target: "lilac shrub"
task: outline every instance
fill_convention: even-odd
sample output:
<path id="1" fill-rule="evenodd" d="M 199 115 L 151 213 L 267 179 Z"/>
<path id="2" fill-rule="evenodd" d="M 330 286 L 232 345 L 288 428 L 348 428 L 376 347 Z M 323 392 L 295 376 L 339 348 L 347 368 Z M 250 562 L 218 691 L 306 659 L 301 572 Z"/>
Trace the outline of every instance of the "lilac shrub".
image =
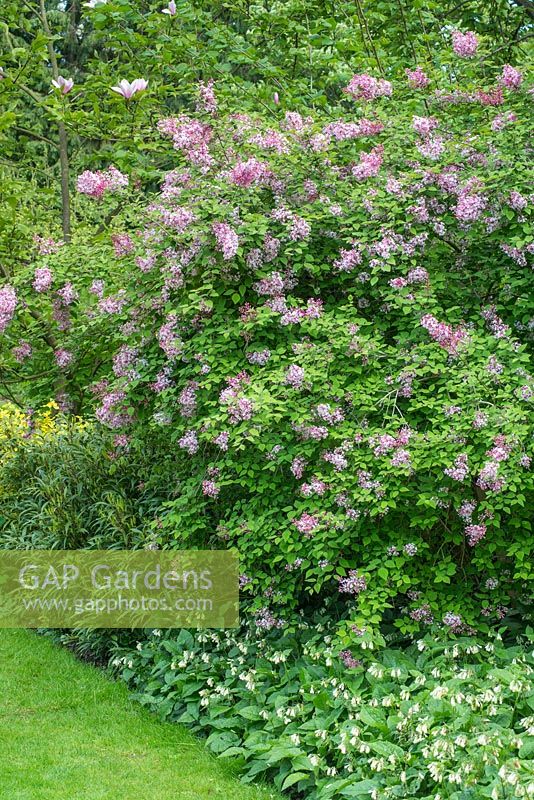
<path id="1" fill-rule="evenodd" d="M 534 251 L 528 223 L 532 201 L 527 181 L 528 92 L 521 74 L 507 65 L 490 86 L 475 83 L 476 36 L 454 32 L 453 46 L 467 77 L 451 89 L 414 65 L 400 82 L 356 74 L 345 89 L 348 119 L 316 119 L 278 110 L 270 120 L 241 113 L 219 117 L 212 83 L 201 86 L 199 110 L 158 122 L 173 167 L 146 209 L 128 178 L 112 168 L 79 176 L 80 206 L 101 204 L 103 217 L 115 201 L 127 205 L 107 240 L 66 246 L 37 259 L 38 266 L 19 287 L 3 287 L 1 324 L 19 371 L 37 372 L 46 361 L 46 341 L 20 364 L 22 329 L 27 309 L 39 309 L 53 335 L 53 370 L 82 407 L 91 408 L 102 425 L 128 437 L 130 451 L 156 440 L 171 446 L 176 466 L 177 498 L 163 507 L 153 525 L 162 546 L 238 547 L 242 557 L 243 592 L 257 618 L 285 625 L 297 609 L 326 602 L 335 605 L 348 641 L 374 635 L 386 617 L 407 632 L 435 623 L 461 632 L 496 624 L 520 612 L 532 588 L 530 523 L 533 389 L 528 350 L 531 313 L 527 265 Z M 85 253 L 84 269 L 73 275 L 68 265 Z M 25 299 L 16 306 L 15 288 Z"/>

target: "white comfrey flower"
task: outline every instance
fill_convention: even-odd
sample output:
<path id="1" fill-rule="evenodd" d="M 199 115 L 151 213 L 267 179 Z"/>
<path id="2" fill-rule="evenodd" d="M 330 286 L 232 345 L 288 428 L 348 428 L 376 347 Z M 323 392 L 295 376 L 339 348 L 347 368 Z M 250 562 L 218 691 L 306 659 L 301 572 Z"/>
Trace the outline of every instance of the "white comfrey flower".
<path id="1" fill-rule="evenodd" d="M 378 698 L 372 698 L 368 701 L 368 705 L 371 707 L 376 707 L 379 705 L 379 701 Z"/>
<path id="2" fill-rule="evenodd" d="M 272 662 L 276 664 L 281 663 L 285 663 L 287 660 L 287 651 L 285 652 L 279 652 L 273 653 L 272 658 Z"/>
<path id="3" fill-rule="evenodd" d="M 493 653 L 495 649 L 494 645 L 490 643 L 487 643 L 484 648 L 488 653 Z"/>
<path id="4" fill-rule="evenodd" d="M 405 689 L 402 689 L 399 695 L 399 696 L 402 701 L 406 701 L 410 699 L 411 695 L 410 691 L 409 690 L 404 688 Z"/>
<path id="5" fill-rule="evenodd" d="M 441 699 L 448 695 L 449 691 L 448 687 L 444 686 L 437 686 L 431 691 L 431 696 L 435 699 Z"/>
<path id="6" fill-rule="evenodd" d="M 488 735 L 484 734 L 480 734 L 477 738 L 477 744 L 484 746 L 488 745 L 490 743 L 491 739 Z"/>
<path id="7" fill-rule="evenodd" d="M 465 699 L 465 695 L 461 692 L 457 692 L 453 694 L 452 694 L 450 698 L 450 703 L 453 707 L 454 706 L 462 704 Z"/>
<path id="8" fill-rule="evenodd" d="M 433 780 L 437 783 L 441 783 L 443 780 L 443 765 L 437 762 L 430 762 L 428 765 L 428 771 Z"/>
<path id="9" fill-rule="evenodd" d="M 294 733 L 295 734 L 291 734 L 290 739 L 293 744 L 297 746 L 301 745 L 300 744 L 300 737 L 298 734 Z"/>
<path id="10" fill-rule="evenodd" d="M 515 693 L 519 693 L 523 691 L 523 683 L 518 680 L 513 679 L 510 683 L 509 686 L 511 692 Z"/>
<path id="11" fill-rule="evenodd" d="M 161 630 L 157 629 L 155 629 L 152 631 L 152 635 L 156 637 L 161 637 L 162 633 Z"/>
<path id="12" fill-rule="evenodd" d="M 460 772 L 451 772 L 447 777 L 449 783 L 460 784 L 462 783 L 462 776 Z"/>
<path id="13" fill-rule="evenodd" d="M 312 765 L 314 768 L 318 767 L 321 761 L 320 757 L 316 754 L 312 754 L 310 755 L 309 756 L 309 760 Z"/>
<path id="14" fill-rule="evenodd" d="M 466 736 L 462 734 L 460 735 L 459 735 L 455 738 L 454 743 L 459 747 L 465 748 L 467 744 L 468 740 Z"/>
<path id="15" fill-rule="evenodd" d="M 346 755 L 348 751 L 348 748 L 346 743 L 341 741 L 337 747 L 337 749 L 344 755 Z"/>
<path id="16" fill-rule="evenodd" d="M 329 733 L 325 730 L 318 729 L 314 731 L 316 738 L 323 739 L 321 740 L 326 740 Z"/>
<path id="17" fill-rule="evenodd" d="M 213 687 L 215 683 L 213 678 L 209 676 L 206 682 L 206 683 L 208 687 L 213 688 Z"/>
<path id="18" fill-rule="evenodd" d="M 334 767 L 327 767 L 326 770 L 326 775 L 329 777 L 335 777 L 337 774 L 337 769 Z"/>
<path id="19" fill-rule="evenodd" d="M 432 669 L 431 674 L 434 678 L 438 679 L 441 675 L 441 670 L 437 667 L 436 667 Z"/>
<path id="20" fill-rule="evenodd" d="M 143 646 L 141 642 L 137 642 L 136 647 L 137 650 L 140 651 L 141 651 Z"/>
<path id="21" fill-rule="evenodd" d="M 131 660 L 130 659 L 127 663 L 128 668 L 131 669 L 133 668 L 133 661 Z"/>
<path id="22" fill-rule="evenodd" d="M 391 695 L 389 695 L 383 697 L 381 703 L 382 707 L 392 707 L 395 703 L 395 697 Z"/>
<path id="23" fill-rule="evenodd" d="M 481 647 L 481 646 L 477 644 L 472 644 L 474 645 L 470 645 L 466 646 L 465 650 L 466 654 L 476 654 L 480 652 L 482 648 Z"/>
<path id="24" fill-rule="evenodd" d="M 472 670 L 467 669 L 463 669 L 459 671 L 458 670 L 457 677 L 462 680 L 466 680 L 472 677 L 473 673 Z"/>
<path id="25" fill-rule="evenodd" d="M 385 760 L 382 758 L 370 758 L 369 765 L 372 770 L 376 772 L 382 772 L 385 767 Z"/>
<path id="26" fill-rule="evenodd" d="M 370 675 L 380 680 L 384 674 L 384 669 L 378 663 L 374 663 L 369 666 L 367 671 Z"/>
<path id="27" fill-rule="evenodd" d="M 333 665 L 334 662 L 333 661 L 332 657 L 329 656 L 325 658 L 325 665 L 329 667 Z M 333 768 L 328 768 L 331 769 L 335 769 Z"/>
<path id="28" fill-rule="evenodd" d="M 401 676 L 402 672 L 403 671 L 399 668 L 392 668 L 390 672 L 390 676 L 393 678 L 398 678 Z"/>
<path id="29" fill-rule="evenodd" d="M 259 712 L 260 717 L 265 721 L 269 719 L 269 712 L 265 709 L 261 709 Z"/>
<path id="30" fill-rule="evenodd" d="M 427 645 L 426 644 L 423 640 L 418 640 L 417 643 L 417 647 L 420 652 L 424 651 L 425 650 Z"/>
<path id="31" fill-rule="evenodd" d="M 201 661 L 204 663 L 208 664 L 211 662 L 211 658 L 209 654 L 205 652 L 204 651 L 201 655 Z"/>
<path id="32" fill-rule="evenodd" d="M 358 748 L 360 753 L 364 754 L 368 754 L 370 751 L 370 746 L 365 742 L 361 742 Z"/>

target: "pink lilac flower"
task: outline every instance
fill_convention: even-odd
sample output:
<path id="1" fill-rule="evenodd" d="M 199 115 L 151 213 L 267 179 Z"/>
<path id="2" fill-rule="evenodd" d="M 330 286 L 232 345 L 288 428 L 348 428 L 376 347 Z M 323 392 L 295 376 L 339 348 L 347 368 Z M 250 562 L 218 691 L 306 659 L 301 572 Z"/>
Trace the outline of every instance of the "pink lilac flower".
<path id="1" fill-rule="evenodd" d="M 510 65 L 507 64 L 503 66 L 500 82 L 506 87 L 512 90 L 515 90 L 519 88 L 522 82 L 522 73 Z"/>
<path id="2" fill-rule="evenodd" d="M 342 449 L 337 447 L 334 451 L 328 451 L 323 454 L 322 458 L 329 463 L 334 467 L 335 471 L 339 472 L 345 470 L 348 466 L 348 462 Z"/>
<path id="3" fill-rule="evenodd" d="M 417 66 L 415 70 L 405 69 L 405 73 L 412 88 L 426 88 L 429 84 L 429 79 L 422 69 L 421 67 Z"/>
<path id="4" fill-rule="evenodd" d="M 358 180 L 363 180 L 378 175 L 383 159 L 383 154 L 384 150 L 383 146 L 377 146 L 368 153 L 364 152 L 360 153 L 360 163 L 352 167 L 352 175 Z"/>
<path id="5" fill-rule="evenodd" d="M 288 368 L 285 373 L 284 380 L 285 383 L 295 389 L 301 389 L 304 381 L 305 373 L 304 369 L 299 366 L 295 364 L 291 364 Z"/>
<path id="6" fill-rule="evenodd" d="M 213 441 L 222 451 L 227 451 L 229 446 L 229 437 L 230 435 L 228 431 L 223 431 L 214 438 Z"/>
<path id="7" fill-rule="evenodd" d="M 428 624 L 430 624 L 435 620 L 428 604 L 426 604 L 418 608 L 412 609 L 410 612 L 410 617 L 414 620 L 418 622 L 422 622 Z"/>
<path id="8" fill-rule="evenodd" d="M 527 198 L 523 196 L 520 192 L 516 191 L 512 191 L 509 196 L 508 205 L 515 210 L 520 211 L 524 209 L 528 204 Z"/>
<path id="9" fill-rule="evenodd" d="M 477 479 L 477 484 L 481 489 L 498 492 L 504 487 L 504 479 L 500 478 L 498 474 L 499 470 L 499 463 L 491 460 L 484 463 Z"/>
<path id="10" fill-rule="evenodd" d="M 318 518 L 312 515 L 310 515 L 304 512 L 299 519 L 293 520 L 293 523 L 299 532 L 305 535 L 309 535 L 318 528 L 320 523 Z"/>
<path id="11" fill-rule="evenodd" d="M 531 464 L 531 459 L 528 455 L 524 454 L 520 456 L 519 463 L 523 468 L 529 468 Z"/>
<path id="12" fill-rule="evenodd" d="M 493 354 L 489 360 L 486 368 L 489 373 L 494 376 L 498 376 L 504 371 L 504 367 L 497 359 Z"/>
<path id="13" fill-rule="evenodd" d="M 196 393 L 199 387 L 195 381 L 190 381 L 183 390 L 179 393 L 178 401 L 180 408 L 180 413 L 182 417 L 189 418 L 195 415 L 197 408 L 197 402 Z"/>
<path id="14" fill-rule="evenodd" d="M 290 469 L 292 473 L 297 479 L 301 479 L 303 475 L 306 464 L 307 463 L 305 459 L 301 457 L 297 457 L 293 459 L 291 464 Z"/>
<path id="15" fill-rule="evenodd" d="M 61 300 L 60 298 L 56 298 L 53 303 L 52 315 L 60 331 L 67 331 L 71 326 L 71 321 L 68 308 Z"/>
<path id="16" fill-rule="evenodd" d="M 9 285 L 4 285 L 0 290 L 0 333 L 3 333 L 14 316 L 17 304 L 17 295 L 15 289 Z"/>
<path id="17" fill-rule="evenodd" d="M 128 234 L 112 234 L 111 239 L 116 257 L 121 257 L 128 254 L 134 250 L 135 246 L 134 242 Z"/>
<path id="18" fill-rule="evenodd" d="M 12 351 L 13 356 L 18 363 L 21 363 L 32 356 L 32 352 L 33 352 L 31 344 L 23 340 L 20 340 L 18 345 L 13 348 Z"/>
<path id="19" fill-rule="evenodd" d="M 376 135 L 382 132 L 385 126 L 379 122 L 362 119 L 357 122 L 347 122 L 342 120 L 338 120 L 325 126 L 324 131 L 325 136 L 330 136 L 339 141 L 350 140 L 367 136 Z"/>
<path id="20" fill-rule="evenodd" d="M 407 466 L 411 466 L 411 456 L 410 452 L 405 449 L 399 448 L 392 457 L 391 462 L 392 466 L 400 466 L 404 467 Z"/>
<path id="21" fill-rule="evenodd" d="M 462 627 L 463 623 L 461 616 L 452 612 L 447 612 L 443 618 L 443 623 L 447 626 L 454 630 L 454 629 L 458 629 Z"/>
<path id="22" fill-rule="evenodd" d="M 211 480 L 204 480 L 202 483 L 202 491 L 204 495 L 211 498 L 215 498 L 219 495 L 220 491 L 220 486 Z"/>
<path id="23" fill-rule="evenodd" d="M 453 467 L 444 469 L 444 474 L 457 481 L 462 482 L 466 479 L 469 473 L 468 464 L 468 457 L 466 453 L 461 453 L 455 460 Z"/>
<path id="24" fill-rule="evenodd" d="M 432 315 L 425 315 L 421 318 L 420 323 L 429 333 L 432 338 L 452 355 L 457 355 L 459 345 L 467 340 L 467 333 L 463 328 L 459 327 L 455 329 L 445 323 L 441 323 Z"/>
<path id="25" fill-rule="evenodd" d="M 116 377 L 125 377 L 131 380 L 138 378 L 139 374 L 134 365 L 136 364 L 138 353 L 137 349 L 123 344 L 113 357 L 113 361 L 112 365 L 113 371 Z"/>
<path id="26" fill-rule="evenodd" d="M 103 395 L 101 401 L 101 405 L 96 409 L 95 414 L 96 418 L 103 424 L 112 429 L 123 427 L 132 422 L 132 418 L 126 410 L 125 402 L 126 396 L 123 391 L 113 391 Z"/>
<path id="27" fill-rule="evenodd" d="M 239 245 L 239 239 L 236 233 L 232 227 L 225 223 L 212 223 L 212 230 L 216 239 L 218 249 L 222 252 L 224 261 L 232 258 L 236 255 Z"/>
<path id="28" fill-rule="evenodd" d="M 104 292 L 105 286 L 104 280 L 99 279 L 95 279 L 92 283 L 89 289 L 90 293 L 95 295 L 100 298 L 102 298 Z"/>
<path id="29" fill-rule="evenodd" d="M 508 113 L 498 115 L 492 120 L 491 127 L 493 131 L 500 131 L 508 125 L 516 121 L 518 117 L 512 112 L 506 112 Z"/>
<path id="30" fill-rule="evenodd" d="M 457 512 L 460 517 L 466 522 L 470 522 L 473 514 L 476 509 L 477 503 L 474 501 L 469 501 L 467 500 L 462 503 Z"/>
<path id="31" fill-rule="evenodd" d="M 198 86 L 198 98 L 196 110 L 200 112 L 205 112 L 209 114 L 215 114 L 217 110 L 218 106 L 214 91 L 214 82 L 211 78 L 206 84 L 202 80 Z"/>
<path id="32" fill-rule="evenodd" d="M 424 137 L 429 136 L 432 131 L 438 126 L 439 122 L 435 117 L 430 117 L 412 116 L 412 126 L 415 131 L 420 135 Z"/>
<path id="33" fill-rule="evenodd" d="M 315 409 L 315 414 L 322 420 L 333 425 L 342 422 L 344 419 L 343 411 L 339 408 L 331 408 L 329 404 L 321 403 Z"/>
<path id="34" fill-rule="evenodd" d="M 238 186 L 244 188 L 254 185 L 258 185 L 262 183 L 269 174 L 269 168 L 263 163 L 254 158 L 251 158 L 246 161 L 239 161 L 228 173 L 228 180 Z"/>
<path id="35" fill-rule="evenodd" d="M 78 294 L 72 283 L 68 282 L 56 292 L 62 303 L 66 305 L 70 305 L 75 302 L 78 298 Z"/>
<path id="36" fill-rule="evenodd" d="M 117 86 L 111 87 L 113 91 L 119 94 L 127 100 L 130 100 L 134 95 L 147 89 L 148 85 L 148 80 L 138 78 L 131 82 L 131 83 L 125 79 L 121 80 Z"/>
<path id="37" fill-rule="evenodd" d="M 479 525 L 471 524 L 465 527 L 465 533 L 467 540 L 468 544 L 473 547 L 486 535 L 486 525 Z"/>
<path id="38" fill-rule="evenodd" d="M 271 351 L 267 349 L 263 349 L 265 350 L 247 353 L 246 356 L 249 363 L 260 366 L 264 366 L 269 360 L 271 356 Z"/>
<path id="39" fill-rule="evenodd" d="M 489 420 L 488 415 L 481 411 L 477 411 L 473 420 L 472 425 L 474 429 L 479 430 L 483 428 L 487 425 Z"/>
<path id="40" fill-rule="evenodd" d="M 428 136 L 428 137 L 416 143 L 416 146 L 421 155 L 435 161 L 443 154 L 445 147 L 443 139 L 439 137 Z"/>
<path id="41" fill-rule="evenodd" d="M 334 263 L 335 270 L 342 272 L 352 272 L 357 266 L 361 265 L 363 258 L 360 248 L 355 246 L 351 249 L 342 249 L 340 252 L 340 256 Z"/>
<path id="42" fill-rule="evenodd" d="M 286 138 L 276 130 L 268 130 L 264 133 L 259 133 L 251 137 L 250 143 L 256 145 L 265 150 L 274 150 L 279 154 L 289 153 L 289 147 Z"/>
<path id="43" fill-rule="evenodd" d="M 33 288 L 39 293 L 47 291 L 51 287 L 53 280 L 53 272 L 47 267 L 43 267 L 39 268 L 36 268 L 34 274 Z"/>
<path id="44" fill-rule="evenodd" d="M 342 593 L 357 595 L 367 589 L 367 584 L 366 579 L 362 576 L 360 576 L 356 570 L 349 570 L 347 577 L 338 577 L 337 579 L 339 583 L 339 592 Z"/>
<path id="45" fill-rule="evenodd" d="M 302 494 L 307 497 L 314 495 L 322 496 L 326 492 L 327 488 L 327 484 L 315 477 L 312 477 L 310 483 L 303 483 L 300 488 Z"/>
<path id="46" fill-rule="evenodd" d="M 106 298 L 102 298 L 99 300 L 98 307 L 99 312 L 112 315 L 120 313 L 126 304 L 127 303 L 127 299 L 125 295 L 125 290 L 121 290 L 115 295 L 111 295 Z"/>
<path id="47" fill-rule="evenodd" d="M 112 165 L 105 171 L 100 171 L 94 172 L 87 170 L 79 175 L 77 181 L 77 188 L 79 192 L 95 199 L 100 199 L 106 192 L 113 193 L 121 190 L 129 185 L 129 179 Z"/>
<path id="48" fill-rule="evenodd" d="M 493 305 L 487 307 L 482 310 L 481 315 L 487 322 L 493 336 L 497 338 L 505 338 L 510 335 L 510 329 L 498 315 L 495 306 Z"/>
<path id="49" fill-rule="evenodd" d="M 136 264 L 143 273 L 147 273 L 151 271 L 154 267 L 156 263 L 156 255 L 150 252 L 146 252 L 145 256 L 137 256 L 135 260 Z"/>
<path id="50" fill-rule="evenodd" d="M 455 29 L 452 34 L 453 49 L 456 54 L 464 58 L 470 58 L 474 56 L 478 47 L 478 40 L 474 32 L 468 30 L 465 34 Z"/>
<path id="51" fill-rule="evenodd" d="M 72 89 L 74 85 L 74 81 L 69 78 L 67 79 L 62 76 L 58 76 L 57 80 L 52 80 L 52 85 L 64 95 L 68 94 Z"/>
<path id="52" fill-rule="evenodd" d="M 176 333 L 176 329 L 178 322 L 177 314 L 169 314 L 166 319 L 166 322 L 161 326 L 156 335 L 159 345 L 169 359 L 175 359 L 182 351 L 182 343 Z"/>
<path id="53" fill-rule="evenodd" d="M 295 216 L 290 227 L 289 234 L 290 241 L 299 241 L 307 239 L 309 237 L 311 230 L 310 224 L 305 220 L 299 216 Z"/>
<path id="54" fill-rule="evenodd" d="M 339 656 L 341 660 L 346 668 L 351 669 L 358 667 L 362 665 L 362 661 L 358 659 L 354 658 L 350 650 L 345 650 L 340 652 Z"/>
<path id="55" fill-rule="evenodd" d="M 54 356 L 57 364 L 60 368 L 64 368 L 70 365 L 74 358 L 73 354 L 69 351 L 63 348 L 60 348 L 54 351 Z"/>
<path id="56" fill-rule="evenodd" d="M 379 97 L 392 95 L 392 85 L 389 81 L 382 79 L 377 79 L 366 73 L 355 74 L 351 79 L 348 85 L 344 88 L 344 92 L 351 95 L 353 99 L 371 101 Z"/>
<path id="57" fill-rule="evenodd" d="M 274 628 L 280 628 L 284 626 L 284 622 L 281 618 L 276 618 L 268 608 L 264 607 L 255 612 L 255 623 L 257 627 L 263 630 L 270 630 Z"/>
<path id="58" fill-rule="evenodd" d="M 188 430 L 178 441 L 178 445 L 180 448 L 185 450 L 191 455 L 195 454 L 199 448 L 199 444 L 196 432 L 193 430 Z"/>
<path id="59" fill-rule="evenodd" d="M 48 236 L 48 238 L 39 236 L 38 234 L 33 235 L 33 240 L 37 247 L 38 253 L 41 255 L 48 255 L 56 253 L 65 243 L 62 241 L 56 241 Z"/>

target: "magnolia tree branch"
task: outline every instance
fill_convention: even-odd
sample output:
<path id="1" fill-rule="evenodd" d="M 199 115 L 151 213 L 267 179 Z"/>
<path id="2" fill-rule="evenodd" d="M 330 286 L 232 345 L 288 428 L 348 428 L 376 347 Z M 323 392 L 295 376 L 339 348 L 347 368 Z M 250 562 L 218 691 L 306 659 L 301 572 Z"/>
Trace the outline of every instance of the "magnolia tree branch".
<path id="1" fill-rule="evenodd" d="M 59 149 L 61 178 L 62 210 L 62 223 L 63 235 L 65 242 L 69 243 L 71 236 L 70 194 L 69 189 L 69 174 L 68 141 L 66 129 L 63 121 L 58 121 L 58 128 Z M 40 15 L 43 28 L 48 40 L 47 44 L 53 76 L 56 82 L 59 76 L 59 69 L 53 43 L 53 39 L 47 16 L 44 0 L 40 0 Z"/>

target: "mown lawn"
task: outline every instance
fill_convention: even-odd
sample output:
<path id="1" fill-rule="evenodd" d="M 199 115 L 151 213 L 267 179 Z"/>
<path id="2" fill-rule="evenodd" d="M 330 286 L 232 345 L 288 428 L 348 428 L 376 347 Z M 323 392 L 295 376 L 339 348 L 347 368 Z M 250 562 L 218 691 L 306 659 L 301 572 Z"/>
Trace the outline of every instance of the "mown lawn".
<path id="1" fill-rule="evenodd" d="M 161 722 L 128 699 L 126 687 L 111 681 L 96 669 L 77 661 L 73 655 L 30 631 L 0 630 L 0 797 L 9 800 L 200 800 L 218 798 L 226 800 L 268 800 L 279 797 L 275 792 L 242 785 L 226 765 L 213 759 L 199 742 L 181 727 Z"/>

